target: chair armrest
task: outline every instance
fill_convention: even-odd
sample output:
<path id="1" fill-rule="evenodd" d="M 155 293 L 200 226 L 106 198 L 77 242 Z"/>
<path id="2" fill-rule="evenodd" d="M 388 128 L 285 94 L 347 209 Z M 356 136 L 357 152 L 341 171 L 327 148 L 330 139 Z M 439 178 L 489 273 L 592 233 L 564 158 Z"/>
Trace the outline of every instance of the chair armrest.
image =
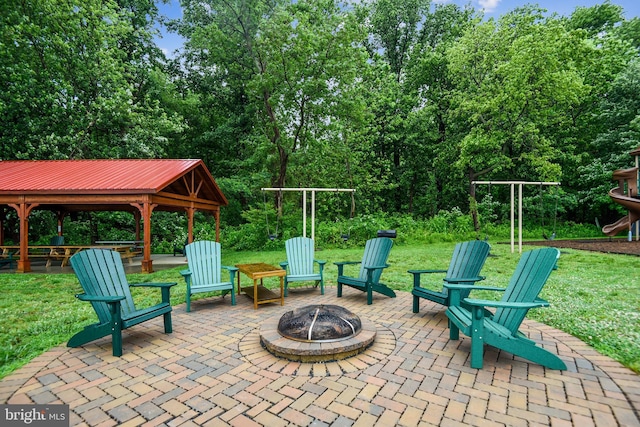
<path id="1" fill-rule="evenodd" d="M 189 269 L 184 270 L 180 271 L 180 273 L 183 277 L 187 278 L 185 277 L 191 276 L 192 273 L 191 273 Z"/>
<path id="2" fill-rule="evenodd" d="M 486 286 L 476 285 L 470 284 L 472 285 L 463 284 L 445 283 L 443 286 L 451 290 L 466 290 L 464 289 L 481 290 L 502 291 L 503 293 L 506 289 L 505 288 Z"/>
<path id="3" fill-rule="evenodd" d="M 338 265 L 338 266 L 342 265 L 359 264 L 362 262 L 360 261 L 343 261 L 341 262 L 334 262 L 334 265 Z"/>
<path id="4" fill-rule="evenodd" d="M 328 262 L 325 260 L 315 260 L 314 258 L 314 262 L 318 263 L 320 265 L 324 265 Z"/>
<path id="5" fill-rule="evenodd" d="M 373 275 L 376 270 L 381 270 L 385 268 L 389 267 L 389 264 L 383 264 L 385 265 L 363 266 L 366 269 L 367 283 L 372 283 L 373 281 Z"/>
<path id="6" fill-rule="evenodd" d="M 416 274 L 435 273 L 445 273 L 448 271 L 446 270 L 436 269 L 433 269 L 429 270 L 408 270 L 408 273 L 412 274 Z"/>
<path id="7" fill-rule="evenodd" d="M 540 307 L 548 307 L 549 303 L 543 300 L 539 300 L 532 302 L 509 302 L 486 300 L 481 300 L 468 298 L 464 298 L 463 302 L 470 306 L 482 307 L 505 308 L 524 309 L 528 309 Z"/>
<path id="8" fill-rule="evenodd" d="M 343 270 L 345 265 L 352 265 L 359 264 L 362 262 L 360 261 L 345 261 L 341 262 L 334 262 L 334 266 L 335 264 L 338 268 L 338 276 L 342 276 L 343 274 Z"/>
<path id="9" fill-rule="evenodd" d="M 280 262 L 279 265 L 283 270 L 286 270 L 288 266 L 288 261 L 282 261 L 284 262 Z"/>
<path id="10" fill-rule="evenodd" d="M 225 265 L 221 266 L 221 268 L 227 270 L 229 273 L 229 281 L 233 284 L 235 281 L 235 277 L 236 273 L 239 269 L 237 267 L 233 266 L 224 266 Z"/>
<path id="11" fill-rule="evenodd" d="M 77 294 L 75 297 L 82 301 L 95 302 L 115 303 L 124 300 L 126 296 L 102 296 L 82 294 Z"/>
<path id="12" fill-rule="evenodd" d="M 364 268 L 368 270 L 372 270 L 383 269 L 389 267 L 389 264 L 385 264 L 383 265 L 369 266 L 365 265 Z"/>
<path id="13" fill-rule="evenodd" d="M 450 284 L 467 283 L 474 283 L 485 279 L 485 276 L 476 276 L 478 277 L 464 278 L 450 278 L 446 277 L 442 280 Z"/>
<path id="14" fill-rule="evenodd" d="M 421 288 L 421 275 L 423 274 L 434 273 L 446 273 L 447 271 L 448 270 L 434 269 L 429 269 L 427 270 L 408 270 L 407 272 L 413 275 L 413 288 Z"/>
<path id="15" fill-rule="evenodd" d="M 146 282 L 141 283 L 131 284 L 128 286 L 133 287 L 146 287 L 165 288 L 169 288 L 173 286 L 177 285 L 177 282 Z"/>
<path id="16" fill-rule="evenodd" d="M 453 284 L 444 282 L 444 288 L 448 290 L 449 296 L 449 306 L 460 306 L 461 302 L 462 292 L 464 290 L 489 290 L 493 291 L 504 292 L 506 288 L 493 287 L 476 285 L 472 284 Z"/>

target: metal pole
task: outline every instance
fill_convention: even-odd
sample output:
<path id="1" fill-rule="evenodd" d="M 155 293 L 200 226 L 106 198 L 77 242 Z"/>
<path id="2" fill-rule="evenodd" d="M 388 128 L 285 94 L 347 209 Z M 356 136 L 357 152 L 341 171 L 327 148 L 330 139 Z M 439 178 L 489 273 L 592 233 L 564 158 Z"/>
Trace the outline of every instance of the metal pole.
<path id="1" fill-rule="evenodd" d="M 311 212 L 312 216 L 311 229 L 311 238 L 315 243 L 315 195 L 316 193 L 314 189 L 311 193 L 312 196 L 311 201 Z"/>
<path id="2" fill-rule="evenodd" d="M 522 236 L 523 218 L 522 207 L 523 189 L 523 185 L 521 182 L 519 185 L 519 211 L 518 215 L 519 221 L 518 219 L 519 229 L 519 253 L 523 252 L 522 251 Z"/>
<path id="3" fill-rule="evenodd" d="M 311 190 L 312 198 L 312 205 L 311 210 L 312 220 L 312 225 L 311 238 L 315 241 L 315 192 L 317 191 L 348 192 L 353 193 L 357 190 L 353 189 L 335 188 L 261 188 L 262 191 L 276 191 L 280 192 L 285 191 L 303 191 L 303 234 L 306 238 L 306 192 Z"/>
<path id="4" fill-rule="evenodd" d="M 514 227 L 515 223 L 514 222 L 514 185 L 513 182 L 510 186 L 510 205 L 511 209 L 510 218 L 511 222 L 510 227 L 510 237 L 511 249 L 511 253 L 514 253 L 514 236 L 515 232 Z"/>
<path id="5" fill-rule="evenodd" d="M 307 212 L 307 204 L 306 200 L 307 192 L 303 190 L 303 237 L 306 237 L 306 230 L 307 224 L 306 226 Z"/>
<path id="6" fill-rule="evenodd" d="M 519 211 L 518 215 L 519 223 L 519 250 L 521 253 L 522 241 L 522 198 L 523 186 L 530 184 L 550 186 L 551 185 L 561 185 L 561 182 L 539 182 L 517 181 L 472 181 L 472 185 L 481 184 L 488 185 L 495 184 L 500 185 L 498 184 L 510 185 L 511 189 L 511 252 L 514 253 L 515 228 L 514 224 L 515 219 L 514 208 L 515 195 L 514 194 L 515 190 L 514 186 L 517 184 L 519 187 Z"/>

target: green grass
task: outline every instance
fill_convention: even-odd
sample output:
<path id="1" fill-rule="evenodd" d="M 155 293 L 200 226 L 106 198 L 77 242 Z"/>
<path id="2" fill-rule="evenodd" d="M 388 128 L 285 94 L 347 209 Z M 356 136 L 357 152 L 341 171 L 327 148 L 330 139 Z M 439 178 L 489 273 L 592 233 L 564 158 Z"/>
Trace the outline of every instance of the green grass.
<path id="1" fill-rule="evenodd" d="M 529 311 L 528 317 L 576 336 L 603 354 L 609 356 L 640 374 L 640 279 L 637 274 L 640 257 L 606 254 L 563 249 L 558 270 L 553 273 L 540 295 L 551 303 L 551 307 Z M 72 334 L 94 321 L 95 315 L 89 304 L 80 302 L 73 296 L 81 291 L 75 276 L 70 274 L 43 275 L 37 274 L 1 274 L 0 286 L 0 378 L 4 377 L 33 358 L 52 347 L 66 342 Z M 398 243 L 394 246 L 389 259 L 390 267 L 383 273 L 383 281 L 397 290 L 409 291 L 412 285 L 410 276 L 406 271 L 412 268 L 447 268 L 454 243 L 439 243 L 424 245 L 410 245 Z M 519 259 L 519 253 L 511 254 L 509 245 L 492 243 L 492 256 L 488 259 L 482 273 L 487 277 L 484 284 L 505 287 Z M 179 273 L 181 267 L 148 274 L 134 274 L 129 276 L 130 282 L 175 281 L 180 284 L 172 289 L 172 303 L 176 305 L 185 302 L 185 285 Z M 348 249 L 330 249 L 317 252 L 317 258 L 328 260 L 325 272 L 326 284 L 334 285 L 337 272 L 336 261 L 359 260 L 362 254 L 362 248 Z M 230 265 L 239 263 L 264 262 L 276 265 L 284 259 L 284 251 L 265 252 L 225 252 L 222 263 Z M 137 302 L 152 304 L 158 297 L 154 290 L 135 288 L 133 292 Z M 434 278 L 432 282 L 434 289 L 441 289 L 441 282 Z M 479 293 L 481 298 L 490 298 L 491 294 Z M 407 312 L 411 313 L 411 306 L 407 305 Z M 526 246 L 522 250 L 534 248 Z"/>

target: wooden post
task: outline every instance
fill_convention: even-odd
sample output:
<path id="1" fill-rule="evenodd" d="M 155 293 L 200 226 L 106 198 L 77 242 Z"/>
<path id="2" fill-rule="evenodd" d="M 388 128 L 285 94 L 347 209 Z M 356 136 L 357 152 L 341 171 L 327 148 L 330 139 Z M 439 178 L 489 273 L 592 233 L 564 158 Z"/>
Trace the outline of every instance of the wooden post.
<path id="1" fill-rule="evenodd" d="M 38 203 L 29 204 L 24 202 L 17 204 L 8 204 L 15 209 L 19 217 L 20 221 L 20 258 L 17 262 L 17 272 L 27 272 L 31 271 L 30 265 L 29 254 L 28 234 L 29 228 L 28 218 L 32 210 L 40 204 Z M 22 197 L 23 201 L 24 197 Z"/>
<path id="2" fill-rule="evenodd" d="M 151 255 L 151 216 L 153 209 L 158 205 L 150 203 L 150 198 L 148 195 L 144 197 L 144 203 L 131 204 L 138 208 L 142 216 L 143 224 L 143 239 L 144 243 L 143 252 L 143 259 L 141 263 L 143 273 L 152 273 L 153 269 Z"/>
<path id="3" fill-rule="evenodd" d="M 214 210 L 214 216 L 216 224 L 216 242 L 219 242 L 220 240 L 220 210 L 218 206 L 218 208 L 215 212 Z"/>

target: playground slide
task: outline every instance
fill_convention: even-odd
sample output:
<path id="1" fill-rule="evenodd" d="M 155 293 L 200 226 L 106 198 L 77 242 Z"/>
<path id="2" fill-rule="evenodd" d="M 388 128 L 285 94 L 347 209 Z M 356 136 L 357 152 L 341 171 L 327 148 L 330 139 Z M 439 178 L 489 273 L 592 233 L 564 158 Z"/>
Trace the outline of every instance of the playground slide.
<path id="1" fill-rule="evenodd" d="M 640 219 L 640 199 L 624 195 L 619 187 L 609 190 L 609 196 L 617 203 L 625 207 L 630 213 L 614 223 L 602 227 L 602 232 L 608 236 L 614 236 L 623 231 L 627 231 L 632 223 Z"/>

